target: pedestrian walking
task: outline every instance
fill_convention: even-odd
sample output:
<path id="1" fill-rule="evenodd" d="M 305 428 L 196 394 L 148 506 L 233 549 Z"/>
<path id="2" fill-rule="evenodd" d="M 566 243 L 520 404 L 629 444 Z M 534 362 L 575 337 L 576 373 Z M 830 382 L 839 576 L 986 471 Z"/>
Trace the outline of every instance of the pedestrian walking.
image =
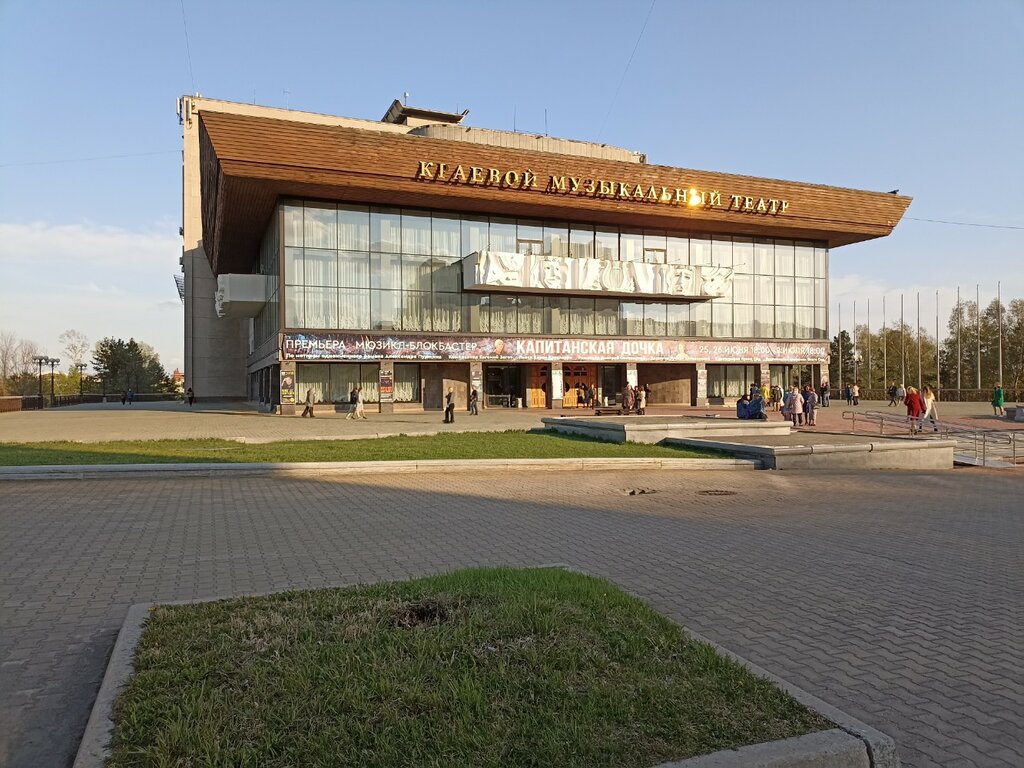
<path id="1" fill-rule="evenodd" d="M 854 383 L 852 386 L 852 403 L 855 407 L 859 405 L 860 393 L 860 387 L 858 383 Z"/>
<path id="2" fill-rule="evenodd" d="M 785 397 L 782 404 L 782 413 L 785 420 L 791 421 L 794 427 L 799 425 L 798 418 L 802 418 L 803 408 L 803 399 L 797 386 L 793 384 Z"/>
<path id="3" fill-rule="evenodd" d="M 304 402 L 304 408 L 301 416 L 314 418 L 313 405 L 314 400 L 312 390 L 311 388 L 307 390 Z"/>
<path id="4" fill-rule="evenodd" d="M 186 392 L 186 397 L 189 407 L 193 406 L 195 398 L 193 388 L 189 387 Z"/>
<path id="5" fill-rule="evenodd" d="M 626 415 L 630 414 L 635 404 L 635 394 L 631 385 L 627 384 L 623 396 L 623 408 Z"/>
<path id="6" fill-rule="evenodd" d="M 122 393 L 121 398 L 121 402 L 123 406 L 126 405 L 127 401 L 127 390 L 123 390 Z"/>
<path id="7" fill-rule="evenodd" d="M 853 405 L 853 391 L 851 386 L 848 382 L 843 389 L 844 397 L 848 405 Z"/>
<path id="8" fill-rule="evenodd" d="M 895 383 L 896 382 L 892 382 L 890 388 L 889 386 L 888 392 L 890 399 L 888 406 L 892 407 L 897 405 L 897 399 L 898 389 Z"/>
<path id="9" fill-rule="evenodd" d="M 911 434 L 919 434 L 921 430 L 920 427 L 920 421 L 925 408 L 923 400 L 917 390 L 911 386 L 906 391 L 903 402 L 907 409 L 908 419 L 910 423 L 910 430 Z"/>
<path id="10" fill-rule="evenodd" d="M 816 426 L 816 414 L 819 400 L 817 394 L 809 384 L 804 393 L 804 412 L 806 425 L 811 427 Z"/>
<path id="11" fill-rule="evenodd" d="M 469 401 L 469 411 L 470 415 L 479 416 L 478 407 L 478 403 L 479 397 L 477 389 L 473 388 L 470 394 Z"/>
<path id="12" fill-rule="evenodd" d="M 902 383 L 897 387 L 896 398 L 898 404 L 905 404 L 905 399 L 908 393 L 908 389 Z"/>
<path id="13" fill-rule="evenodd" d="M 350 393 L 350 399 L 352 402 L 352 408 L 346 416 L 346 420 L 366 420 L 365 411 L 365 403 L 361 386 L 356 386 Z"/>
<path id="14" fill-rule="evenodd" d="M 449 387 L 448 391 L 445 397 L 445 404 L 444 419 L 443 423 L 454 423 L 455 405 L 455 395 L 453 387 Z"/>
<path id="15" fill-rule="evenodd" d="M 645 415 L 647 396 L 646 389 L 643 387 L 637 387 L 637 414 L 641 416 Z"/>
<path id="16" fill-rule="evenodd" d="M 1000 383 L 996 383 L 993 392 L 991 403 L 994 410 L 994 415 L 1005 417 L 1006 413 L 1004 408 L 1005 398 L 1004 391 Z"/>
<path id="17" fill-rule="evenodd" d="M 937 419 L 938 419 L 935 393 L 930 386 L 925 385 L 921 394 L 924 405 L 924 412 L 922 418 L 922 423 L 924 418 L 928 418 L 932 427 L 935 432 L 939 431 Z"/>
<path id="18" fill-rule="evenodd" d="M 132 388 L 127 389 L 127 402 L 129 406 L 133 403 L 135 394 Z"/>
<path id="19" fill-rule="evenodd" d="M 821 382 L 820 396 L 821 407 L 829 407 L 830 399 L 830 385 L 827 379 L 823 378 Z"/>

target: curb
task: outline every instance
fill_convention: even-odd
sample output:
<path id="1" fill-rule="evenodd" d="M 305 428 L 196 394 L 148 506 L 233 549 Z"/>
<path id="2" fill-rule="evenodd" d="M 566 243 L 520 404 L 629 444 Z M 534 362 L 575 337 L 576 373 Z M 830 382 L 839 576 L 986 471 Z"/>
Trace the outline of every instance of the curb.
<path id="1" fill-rule="evenodd" d="M 833 722 L 837 728 L 786 739 L 716 752 L 687 759 L 659 764 L 656 768 L 901 768 L 894 741 L 886 735 L 701 635 L 677 623 L 692 640 L 709 645 L 718 653 L 742 665 L 755 675 L 766 679 L 793 696 L 797 701 Z M 104 768 L 108 755 L 113 728 L 112 714 L 115 698 L 132 673 L 134 653 L 151 609 L 158 605 L 194 604 L 234 598 L 238 595 L 149 603 L 138 603 L 130 606 L 120 629 L 89 717 L 72 768 Z M 584 575 L 595 576 L 584 570 L 562 562 L 531 566 L 537 568 L 560 568 Z M 254 597 L 295 590 L 284 589 L 244 595 Z"/>
<path id="2" fill-rule="evenodd" d="M 106 479 L 120 475 L 143 478 L 169 475 L 200 477 L 233 477 L 250 475 L 301 476 L 342 476 L 406 473 L 423 474 L 452 472 L 455 465 L 449 460 L 275 463 L 226 464 L 222 463 L 138 464 L 108 465 L 46 465 L 11 467 L 0 467 L 0 480 L 69 480 Z M 753 470 L 762 468 L 761 462 L 755 459 L 643 458 L 568 458 L 564 459 L 484 459 L 461 461 L 459 466 L 464 467 L 468 463 L 478 470 L 535 471 L 593 471 L 630 469 L 667 470 Z"/>

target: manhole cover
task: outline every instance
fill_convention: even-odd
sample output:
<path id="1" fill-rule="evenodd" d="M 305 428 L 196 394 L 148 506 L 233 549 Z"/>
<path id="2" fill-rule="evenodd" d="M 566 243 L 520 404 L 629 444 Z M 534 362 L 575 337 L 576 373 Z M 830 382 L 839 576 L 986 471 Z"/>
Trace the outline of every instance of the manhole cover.
<path id="1" fill-rule="evenodd" d="M 637 495 L 652 494 L 656 492 L 656 491 L 652 489 L 642 488 L 632 488 L 630 489 L 622 489 L 622 492 L 626 495 L 634 496 Z"/>
<path id="2" fill-rule="evenodd" d="M 736 491 L 717 489 L 710 489 L 698 491 L 698 495 L 709 496 L 726 496 L 737 495 Z"/>

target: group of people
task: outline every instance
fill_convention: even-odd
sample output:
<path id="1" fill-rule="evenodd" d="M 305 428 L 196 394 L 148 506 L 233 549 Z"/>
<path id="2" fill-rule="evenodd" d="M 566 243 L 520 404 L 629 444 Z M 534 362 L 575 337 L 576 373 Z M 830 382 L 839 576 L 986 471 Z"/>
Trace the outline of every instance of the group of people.
<path id="1" fill-rule="evenodd" d="M 134 391 L 131 387 L 127 389 L 122 391 L 121 400 L 122 405 L 130 405 L 133 403 L 135 395 Z"/>
<path id="2" fill-rule="evenodd" d="M 650 397 L 651 391 L 648 385 L 639 385 L 634 386 L 627 383 L 623 392 L 622 401 L 623 408 L 622 409 L 625 414 L 633 413 L 635 411 L 637 415 L 645 415 L 646 411 L 646 406 Z"/>
<path id="3" fill-rule="evenodd" d="M 855 406 L 859 406 L 860 394 L 860 387 L 858 383 L 848 383 L 844 386 L 843 395 L 848 405 Z"/>
<path id="4" fill-rule="evenodd" d="M 890 399 L 888 405 L 890 407 L 897 407 L 905 402 L 905 399 L 908 393 L 908 389 L 902 384 L 898 385 L 893 381 L 887 391 Z"/>
<path id="5" fill-rule="evenodd" d="M 576 407 L 581 407 L 590 408 L 596 406 L 597 402 L 597 396 L 596 387 L 592 384 L 577 383 L 575 387 L 576 403 Z"/>
<path id="6" fill-rule="evenodd" d="M 736 415 L 738 419 L 749 419 L 766 420 L 769 409 L 781 412 L 784 419 L 792 422 L 794 426 L 816 426 L 816 412 L 821 401 L 818 394 L 809 383 L 801 389 L 794 385 L 784 392 L 779 385 L 762 385 L 752 384 L 749 392 L 741 397 L 736 403 Z"/>
<path id="7" fill-rule="evenodd" d="M 922 424 L 925 418 L 929 419 L 933 430 L 938 432 L 936 399 L 934 391 L 931 387 L 926 385 L 919 392 L 914 386 L 906 387 L 902 402 L 906 406 L 911 434 L 920 434 L 922 430 Z"/>

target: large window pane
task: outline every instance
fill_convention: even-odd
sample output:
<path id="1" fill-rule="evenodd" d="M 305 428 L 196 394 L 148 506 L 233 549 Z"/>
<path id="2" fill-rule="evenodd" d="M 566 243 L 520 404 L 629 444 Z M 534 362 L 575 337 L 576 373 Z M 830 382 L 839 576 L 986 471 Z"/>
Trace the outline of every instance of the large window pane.
<path id="1" fill-rule="evenodd" d="M 677 236 L 667 236 L 667 263 L 678 264 L 689 264 L 689 238 Z"/>
<path id="2" fill-rule="evenodd" d="M 794 325 L 795 321 L 794 308 L 792 307 L 776 306 L 776 338 L 789 339 L 795 338 L 795 330 Z"/>
<path id="3" fill-rule="evenodd" d="M 432 261 L 433 292 L 458 292 L 461 288 L 460 280 L 461 274 L 461 260 L 457 258 L 441 258 L 435 257 Z"/>
<path id="4" fill-rule="evenodd" d="M 814 258 L 814 249 L 812 243 L 805 243 L 797 242 L 795 245 L 795 275 L 798 277 L 813 277 L 815 273 Z"/>
<path id="5" fill-rule="evenodd" d="M 306 202 L 304 208 L 304 244 L 306 248 L 337 249 L 337 209 L 335 205 L 312 203 Z"/>
<path id="6" fill-rule="evenodd" d="M 666 304 L 658 302 L 645 303 L 644 310 L 644 336 L 655 337 L 661 338 L 667 335 L 667 308 Z"/>
<path id="7" fill-rule="evenodd" d="M 700 337 L 707 337 L 711 335 L 711 304 L 708 302 L 697 302 L 690 304 L 691 318 L 694 335 Z"/>
<path id="8" fill-rule="evenodd" d="M 391 290 L 374 290 L 370 292 L 371 298 L 371 330 L 401 330 L 401 311 L 400 292 Z"/>
<path id="9" fill-rule="evenodd" d="M 596 248 L 595 253 L 597 258 L 607 260 L 617 260 L 619 257 L 619 237 L 617 229 L 596 229 L 595 234 Z"/>
<path id="10" fill-rule="evenodd" d="M 338 285 L 345 288 L 369 288 L 369 253 L 343 252 L 338 254 Z"/>
<path id="11" fill-rule="evenodd" d="M 394 398 L 396 402 L 413 403 L 421 401 L 420 366 L 415 363 L 394 363 Z"/>
<path id="12" fill-rule="evenodd" d="M 461 242 L 461 223 L 458 217 L 433 215 L 431 221 L 431 252 L 436 256 L 458 257 L 462 255 Z"/>
<path id="13" fill-rule="evenodd" d="M 775 244 L 775 274 L 778 276 L 793 276 L 795 272 L 795 263 L 794 246 L 792 241 L 778 240 Z"/>
<path id="14" fill-rule="evenodd" d="M 774 266 L 774 245 L 772 241 L 756 240 L 754 244 L 754 273 L 758 275 L 774 275 L 775 271 Z"/>
<path id="15" fill-rule="evenodd" d="M 644 230 L 644 249 L 667 250 L 667 239 L 665 231 L 653 230 Z"/>
<path id="16" fill-rule="evenodd" d="M 731 303 L 726 303 L 719 299 L 716 299 L 711 301 L 712 307 L 712 335 L 716 337 L 725 338 L 733 336 L 733 321 L 732 312 L 733 308 Z"/>
<path id="17" fill-rule="evenodd" d="M 406 331 L 432 331 L 431 305 L 431 294 L 426 291 L 402 291 L 402 329 Z"/>
<path id="18" fill-rule="evenodd" d="M 517 313 L 518 297 L 504 294 L 491 294 L 490 309 L 490 333 L 513 334 L 517 333 Z"/>
<path id="19" fill-rule="evenodd" d="M 814 309 L 810 307 L 797 307 L 795 310 L 795 330 L 794 337 L 800 339 L 809 339 L 813 337 L 814 315 Z"/>
<path id="20" fill-rule="evenodd" d="M 336 287 L 338 278 L 337 262 L 338 258 L 337 251 L 305 248 L 305 276 L 304 283 L 308 286 Z"/>
<path id="21" fill-rule="evenodd" d="M 516 252 L 521 253 L 529 253 L 539 255 L 544 252 L 544 232 L 542 223 L 537 221 L 519 220 L 517 223 L 517 243 Z"/>
<path id="22" fill-rule="evenodd" d="M 285 245 L 303 247 L 303 208 L 301 204 L 289 204 L 283 206 L 284 216 L 285 240 Z"/>
<path id="23" fill-rule="evenodd" d="M 730 239 L 720 238 L 715 238 L 712 243 L 712 251 L 711 262 L 714 266 L 733 267 L 732 243 Z"/>
<path id="24" fill-rule="evenodd" d="M 373 253 L 370 257 L 370 278 L 371 288 L 389 290 L 401 288 L 401 257 L 397 254 L 384 253 L 384 254 Z"/>
<path id="25" fill-rule="evenodd" d="M 337 288 L 308 287 L 304 290 L 306 294 L 305 307 L 305 328 L 332 329 L 338 327 L 338 292 Z"/>
<path id="26" fill-rule="evenodd" d="M 818 339 L 827 339 L 827 316 L 826 309 L 822 308 L 816 308 L 814 312 L 814 329 L 813 338 Z"/>
<path id="27" fill-rule="evenodd" d="M 733 240 L 733 266 L 736 272 L 740 274 L 749 274 L 754 272 L 753 242 L 751 238 L 735 237 Z"/>
<path id="28" fill-rule="evenodd" d="M 499 252 L 510 253 L 516 252 L 516 221 L 512 219 L 491 218 L 489 235 L 490 241 L 490 250 Z"/>
<path id="29" fill-rule="evenodd" d="M 319 403 L 328 402 L 330 390 L 329 379 L 330 365 L 323 364 L 297 363 L 296 368 L 296 389 L 297 397 L 301 402 L 306 396 L 307 390 L 312 390 L 312 398 L 314 402 Z"/>
<path id="30" fill-rule="evenodd" d="M 667 320 L 666 335 L 672 337 L 693 336 L 693 330 L 690 320 L 690 305 L 672 303 L 667 305 Z"/>
<path id="31" fill-rule="evenodd" d="M 544 304 L 543 297 L 538 295 L 527 295 L 519 297 L 518 314 L 518 332 L 522 334 L 540 334 L 544 332 Z"/>
<path id="32" fill-rule="evenodd" d="M 302 248 L 292 247 L 286 247 L 285 252 L 285 281 L 286 285 L 300 285 L 304 284 L 304 266 L 305 260 Z"/>
<path id="33" fill-rule="evenodd" d="M 795 289 L 794 278 L 790 277 L 776 277 L 775 281 L 776 295 L 776 306 L 792 306 L 795 301 Z"/>
<path id="34" fill-rule="evenodd" d="M 733 305 L 733 332 L 735 337 L 742 338 L 748 338 L 754 336 L 754 309 L 752 305 Z"/>
<path id="35" fill-rule="evenodd" d="M 350 392 L 360 384 L 359 371 L 360 367 L 358 363 L 336 363 L 330 365 L 330 401 L 336 403 L 350 403 Z"/>
<path id="36" fill-rule="evenodd" d="M 488 239 L 488 220 L 484 218 L 462 218 L 462 233 L 461 256 L 465 256 L 471 253 L 489 250 Z"/>
<path id="37" fill-rule="evenodd" d="M 828 252 L 826 248 L 822 247 L 815 247 L 814 251 L 815 267 L 815 276 L 819 278 L 827 278 L 827 258 Z"/>
<path id="38" fill-rule="evenodd" d="M 304 327 L 304 288 L 299 286 L 288 286 L 285 290 L 285 323 L 286 327 L 295 328 L 300 328 Z"/>
<path id="39" fill-rule="evenodd" d="M 431 257 L 407 254 L 402 255 L 402 288 L 406 290 L 421 291 L 431 291 L 431 281 L 432 261 Z"/>
<path id="40" fill-rule="evenodd" d="M 623 261 L 634 261 L 639 262 L 644 260 L 643 252 L 644 246 L 644 240 L 643 235 L 638 232 L 621 232 L 619 239 L 619 258 Z"/>
<path id="41" fill-rule="evenodd" d="M 402 227 L 402 252 L 406 254 L 431 254 L 431 218 L 429 214 L 415 211 L 403 210 L 401 215 Z"/>
<path id="42" fill-rule="evenodd" d="M 798 278 L 795 279 L 795 303 L 799 306 L 814 306 L 814 286 L 815 280 L 812 278 Z"/>
<path id="43" fill-rule="evenodd" d="M 732 281 L 732 299 L 735 304 L 752 304 L 754 300 L 753 280 L 753 276 L 746 274 L 734 274 Z"/>
<path id="44" fill-rule="evenodd" d="M 370 328 L 369 290 L 361 289 L 340 289 L 339 294 L 339 318 L 337 327 L 350 330 L 365 330 Z"/>
<path id="45" fill-rule="evenodd" d="M 364 206 L 358 206 L 338 205 L 338 226 L 339 230 L 338 247 L 343 250 L 364 251 L 369 250 L 369 209 Z"/>
<path id="46" fill-rule="evenodd" d="M 825 280 L 816 279 L 814 282 L 815 283 L 814 292 L 814 305 L 818 307 L 827 307 L 827 281 Z"/>
<path id="47" fill-rule="evenodd" d="M 595 334 L 601 335 L 615 336 L 619 334 L 619 321 L 618 317 L 619 303 L 618 299 L 595 299 Z"/>
<path id="48" fill-rule="evenodd" d="M 773 338 L 775 335 L 775 311 L 773 306 L 756 306 L 754 318 L 754 335 L 759 338 Z"/>
<path id="49" fill-rule="evenodd" d="M 463 297 L 463 329 L 469 332 L 475 332 L 486 333 L 490 331 L 489 323 L 490 295 L 466 293 Z"/>
<path id="50" fill-rule="evenodd" d="M 569 299 L 564 297 L 545 297 L 545 306 L 548 317 L 547 326 L 549 333 L 560 335 L 569 335 L 570 327 Z"/>
<path id="51" fill-rule="evenodd" d="M 371 208 L 370 219 L 370 228 L 371 250 L 377 252 L 399 253 L 402 249 L 401 242 L 401 217 L 399 211 L 393 209 L 377 208 Z"/>
<path id="52" fill-rule="evenodd" d="M 462 330 L 462 320 L 461 293 L 433 293 L 433 330 L 437 332 L 457 332 Z"/>
<path id="53" fill-rule="evenodd" d="M 544 254 L 548 255 L 564 257 L 569 255 L 569 229 L 568 224 L 549 224 L 544 225 L 543 229 L 544 247 Z"/>
<path id="54" fill-rule="evenodd" d="M 594 299 L 570 298 L 570 325 L 569 332 L 573 335 L 593 335 L 595 331 L 594 320 Z"/>
<path id="55" fill-rule="evenodd" d="M 620 331 L 623 335 L 630 336 L 643 336 L 643 327 L 644 307 L 642 303 L 638 302 L 628 302 L 622 301 L 619 306 L 620 320 Z"/>
<path id="56" fill-rule="evenodd" d="M 711 264 L 711 240 L 706 237 L 690 237 L 690 264 L 698 266 Z"/>
<path id="57" fill-rule="evenodd" d="M 755 296 L 755 302 L 759 305 L 769 305 L 774 304 L 775 299 L 774 278 L 770 276 L 760 275 L 754 276 Z"/>
<path id="58" fill-rule="evenodd" d="M 580 224 L 572 224 L 570 232 L 570 255 L 574 258 L 594 258 L 594 227 Z"/>

